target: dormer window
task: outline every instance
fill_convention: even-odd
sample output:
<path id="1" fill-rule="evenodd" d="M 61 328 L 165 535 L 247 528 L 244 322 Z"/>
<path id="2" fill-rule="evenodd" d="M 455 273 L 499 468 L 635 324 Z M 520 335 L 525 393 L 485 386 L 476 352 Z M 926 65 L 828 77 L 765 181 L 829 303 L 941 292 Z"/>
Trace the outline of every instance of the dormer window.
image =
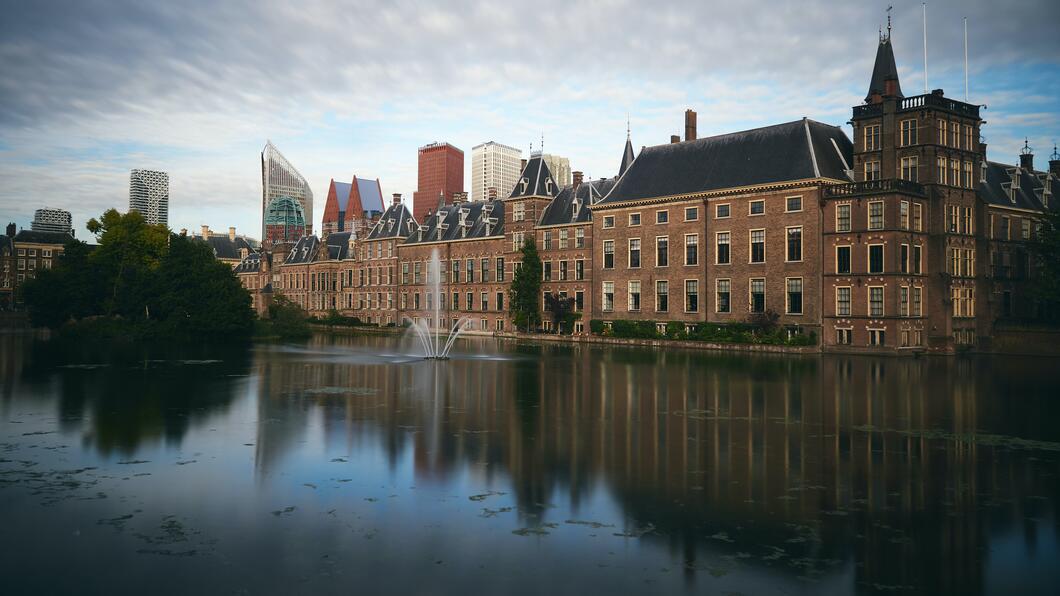
<path id="1" fill-rule="evenodd" d="M 546 194 L 551 195 L 551 192 L 552 182 L 551 178 L 546 178 L 545 182 L 545 186 Z"/>
<path id="2" fill-rule="evenodd" d="M 987 179 L 987 164 L 985 160 L 981 162 L 980 173 L 980 183 L 986 183 Z"/>
<path id="3" fill-rule="evenodd" d="M 520 179 L 520 184 L 522 187 L 521 194 L 525 195 L 526 194 L 529 182 L 528 178 L 524 177 Z"/>

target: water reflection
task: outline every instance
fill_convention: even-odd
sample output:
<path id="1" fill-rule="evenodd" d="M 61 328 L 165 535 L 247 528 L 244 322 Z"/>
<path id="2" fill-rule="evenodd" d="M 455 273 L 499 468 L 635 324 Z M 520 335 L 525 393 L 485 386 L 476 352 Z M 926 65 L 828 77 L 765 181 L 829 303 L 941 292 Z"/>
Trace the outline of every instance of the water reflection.
<path id="1" fill-rule="evenodd" d="M 383 497 L 420 500 L 395 509 L 387 527 L 410 541 L 424 532 L 454 542 L 468 522 L 446 504 L 452 494 L 482 518 L 506 520 L 513 532 L 463 544 L 470 558 L 519 547 L 528 535 L 545 545 L 519 562 L 544 571 L 567 568 L 544 553 L 551 547 L 567 552 L 579 567 L 508 591 L 608 589 L 622 593 L 725 588 L 752 593 L 791 591 L 869 593 L 1049 593 L 1060 585 L 1057 570 L 1060 433 L 1048 366 L 1036 360 L 754 356 L 553 345 L 514 345 L 482 339 L 459 343 L 454 360 L 433 364 L 405 358 L 410 349 L 391 339 L 320 335 L 303 346 L 260 346 L 243 353 L 96 352 L 94 359 L 40 342 L 6 350 L 1 366 L 21 379 L 5 386 L 3 401 L 52 399 L 61 431 L 83 428 L 84 450 L 133 456 L 145 441 L 181 442 L 195 427 L 248 424 L 228 409 L 245 394 L 254 404 L 253 441 L 228 445 L 222 459 L 251 447 L 256 494 L 288 494 L 299 484 L 322 490 L 390 478 Z M 619 571 L 597 563 L 617 548 L 613 541 L 636 541 L 649 568 Z M 301 508 L 327 507 L 315 501 L 298 501 Z M 50 363 L 108 365 L 58 368 Z M 226 498 L 254 499 L 237 491 Z M 512 562 L 503 571 L 519 574 Z"/>

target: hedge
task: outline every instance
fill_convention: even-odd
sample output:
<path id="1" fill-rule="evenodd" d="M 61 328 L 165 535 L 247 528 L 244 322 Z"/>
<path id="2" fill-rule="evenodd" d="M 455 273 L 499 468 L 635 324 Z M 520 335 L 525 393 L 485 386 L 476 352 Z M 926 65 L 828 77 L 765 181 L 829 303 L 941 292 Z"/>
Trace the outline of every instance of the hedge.
<path id="1" fill-rule="evenodd" d="M 665 331 L 660 334 L 655 321 L 612 320 L 609 330 L 603 320 L 590 320 L 590 331 L 596 335 L 627 339 L 662 339 L 700 341 L 714 343 L 759 344 L 798 346 L 817 345 L 817 337 L 815 332 L 794 335 L 789 338 L 785 328 L 762 329 L 755 325 L 747 323 L 716 324 L 708 323 L 696 324 L 691 332 L 687 331 L 684 323 L 672 321 L 665 323 Z"/>

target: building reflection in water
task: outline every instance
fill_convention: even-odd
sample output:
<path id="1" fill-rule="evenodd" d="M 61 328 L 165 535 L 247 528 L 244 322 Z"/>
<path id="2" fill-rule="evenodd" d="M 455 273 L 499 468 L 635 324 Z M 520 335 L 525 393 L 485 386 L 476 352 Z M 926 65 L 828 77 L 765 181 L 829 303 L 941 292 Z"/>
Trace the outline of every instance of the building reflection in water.
<path id="1" fill-rule="evenodd" d="M 542 521 L 548 518 L 551 499 L 566 498 L 575 512 L 602 487 L 621 508 L 627 528 L 646 530 L 642 539 L 669 548 L 691 574 L 708 561 L 744 559 L 748 553 L 774 552 L 743 562 L 810 579 L 853 570 L 856 585 L 898 590 L 915 585 L 929 592 L 974 594 L 983 592 L 992 535 L 1019 529 L 1033 546 L 1041 519 L 1056 523 L 1058 431 L 1047 422 L 1057 419 L 1058 405 L 1048 398 L 1041 362 L 1000 360 L 750 356 L 554 345 L 482 347 L 500 359 L 459 358 L 443 363 L 421 362 L 389 366 L 359 361 L 358 355 L 374 349 L 364 338 L 316 337 L 308 348 L 318 355 L 295 359 L 281 351 L 259 350 L 253 367 L 261 376 L 256 466 L 265 476 L 319 414 L 326 441 L 344 441 L 355 459 L 358 446 L 373 440 L 383 447 L 391 466 L 411 456 L 416 484 L 445 484 L 463 472 L 509 483 L 523 519 Z"/>

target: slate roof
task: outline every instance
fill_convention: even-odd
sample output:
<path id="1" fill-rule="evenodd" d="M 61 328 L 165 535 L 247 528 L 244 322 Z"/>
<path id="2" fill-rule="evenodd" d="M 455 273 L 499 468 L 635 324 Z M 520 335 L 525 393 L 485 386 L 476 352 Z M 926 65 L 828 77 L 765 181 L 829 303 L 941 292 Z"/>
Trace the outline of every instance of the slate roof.
<path id="1" fill-rule="evenodd" d="M 341 213 L 346 211 L 352 184 L 343 182 L 333 181 L 335 187 L 338 210 Z"/>
<path id="2" fill-rule="evenodd" d="M 520 178 L 508 198 L 541 197 L 554 197 L 558 194 L 559 190 L 551 173 L 539 152 L 531 155 L 530 159 L 520 175 Z"/>
<path id="3" fill-rule="evenodd" d="M 847 167 L 852 161 L 852 144 L 840 128 L 804 118 L 796 121 L 739 132 L 644 148 L 617 182 L 601 204 L 714 191 L 723 189 L 824 177 L 839 180 L 850 180 Z"/>
<path id="4" fill-rule="evenodd" d="M 246 249 L 250 252 L 255 252 L 253 247 L 243 236 L 236 236 L 234 242 L 228 235 L 222 234 L 215 235 L 211 234 L 205 241 L 213 251 L 216 258 L 230 260 L 241 259 L 241 249 Z M 201 236 L 194 236 L 194 240 L 204 241 Z"/>
<path id="5" fill-rule="evenodd" d="M 319 245 L 320 239 L 314 235 L 301 237 L 284 259 L 284 264 L 303 264 L 313 262 Z"/>
<path id="6" fill-rule="evenodd" d="M 12 238 L 6 235 L 0 235 L 0 254 L 5 254 L 5 249 L 7 254 L 12 254 L 14 250 Z"/>
<path id="7" fill-rule="evenodd" d="M 412 214 L 403 203 L 390 205 L 369 232 L 367 236 L 368 240 L 387 238 L 404 238 L 414 231 L 418 225 Z"/>
<path id="8" fill-rule="evenodd" d="M 474 201 L 464 202 L 454 205 L 447 205 L 426 220 L 422 237 L 418 229 L 409 234 L 405 244 L 457 240 L 468 238 L 482 238 L 504 236 L 504 203 L 498 199 L 492 201 Z M 467 226 L 460 226 L 462 210 L 464 214 L 463 220 L 467 222 Z M 487 225 L 487 218 L 494 221 Z M 439 224 L 443 225 L 439 236 Z"/>
<path id="9" fill-rule="evenodd" d="M 346 259 L 348 255 L 349 241 L 352 232 L 337 232 L 327 235 L 326 240 L 328 251 L 328 258 L 331 260 L 341 260 Z"/>
<path id="10" fill-rule="evenodd" d="M 1038 211 L 1060 211 L 1060 176 L 1045 172 L 1038 172 L 1019 168 L 1019 187 L 1015 194 L 1011 192 L 1013 175 L 1017 170 L 1016 166 L 986 161 L 986 182 L 981 181 L 977 193 L 980 198 L 989 204 Z M 1047 183 L 1049 188 L 1048 208 L 1045 204 L 1045 192 Z"/>
<path id="11" fill-rule="evenodd" d="M 255 252 L 248 255 L 248 256 L 241 260 L 239 264 L 233 269 L 236 274 L 245 273 L 255 273 L 260 271 L 262 254 Z"/>
<path id="12" fill-rule="evenodd" d="M 37 231 L 31 230 L 20 230 L 14 237 L 14 242 L 19 243 L 53 244 L 62 245 L 74 238 L 70 233 L 61 232 Z"/>
<path id="13" fill-rule="evenodd" d="M 381 213 L 384 211 L 382 195 L 380 185 L 377 180 L 371 180 L 354 177 L 357 183 L 363 210 L 366 212 L 372 212 Z M 343 206 L 339 209 L 345 210 Z"/>
<path id="14" fill-rule="evenodd" d="M 868 91 L 865 101 L 868 102 L 874 94 L 884 95 L 885 81 L 893 79 L 896 85 L 896 97 L 904 97 L 901 91 L 895 59 L 891 42 L 889 36 L 880 40 Z"/>
<path id="15" fill-rule="evenodd" d="M 564 187 L 545 209 L 538 225 L 546 226 L 588 222 L 592 220 L 591 211 L 588 207 L 598 202 L 607 194 L 617 181 L 617 176 L 609 179 L 600 179 L 593 181 L 585 181 L 575 189 L 571 186 Z"/>
<path id="16" fill-rule="evenodd" d="M 618 176 L 622 176 L 625 172 L 633 162 L 635 160 L 635 156 L 630 137 L 627 134 L 627 139 L 624 150 L 618 173 Z"/>

